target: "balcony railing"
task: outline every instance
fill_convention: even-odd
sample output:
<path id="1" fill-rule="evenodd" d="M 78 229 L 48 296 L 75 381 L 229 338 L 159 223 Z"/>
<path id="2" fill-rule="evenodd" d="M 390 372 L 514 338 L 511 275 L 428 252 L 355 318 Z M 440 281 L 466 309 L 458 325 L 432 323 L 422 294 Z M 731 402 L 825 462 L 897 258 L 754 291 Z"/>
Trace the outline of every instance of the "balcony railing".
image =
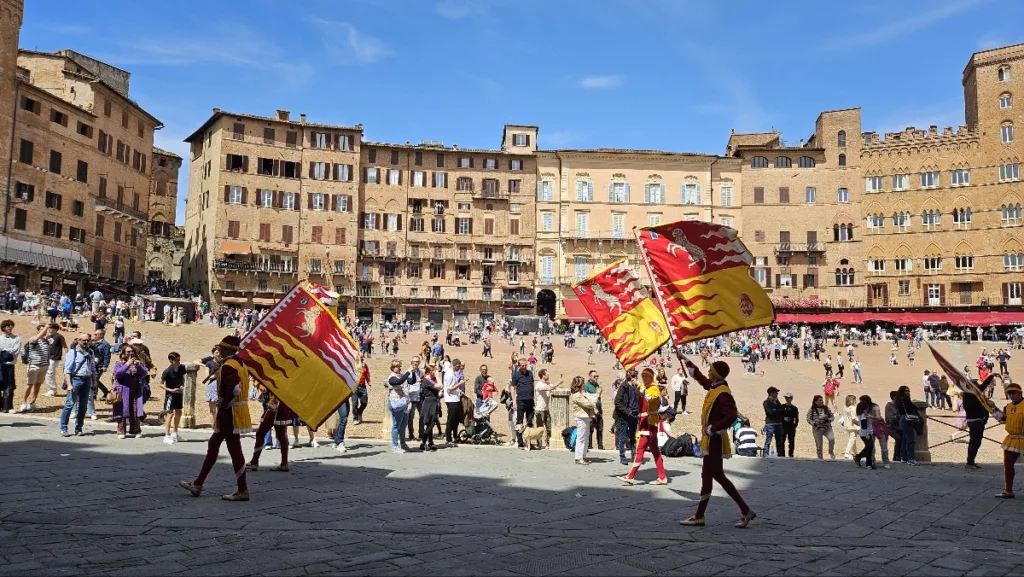
<path id="1" fill-rule="evenodd" d="M 505 192 L 490 190 L 474 190 L 472 192 L 474 198 L 488 199 L 505 200 L 509 200 L 509 193 Z"/>
<path id="2" fill-rule="evenodd" d="M 123 203 L 107 197 L 97 197 L 96 202 L 99 211 L 109 210 L 119 212 L 125 215 L 143 222 L 147 221 L 148 217 L 146 213 Z"/>
<path id="3" fill-rule="evenodd" d="M 870 298 L 861 297 L 845 299 L 835 298 L 809 302 L 800 300 L 780 299 L 774 300 L 777 311 L 784 312 L 788 310 L 843 309 L 909 309 L 925 307 L 946 308 L 1002 306 L 1003 300 L 1001 293 L 984 291 L 966 291 L 950 290 L 941 297 L 930 297 L 920 294 L 920 289 L 914 289 L 917 294 Z M 800 290 L 818 292 L 822 288 Z M 863 292 L 863 287 L 857 287 Z"/>
<path id="4" fill-rule="evenodd" d="M 533 295 L 530 293 L 517 293 L 503 292 L 501 296 L 502 301 L 510 302 L 533 303 Z"/>
<path id="5" fill-rule="evenodd" d="M 624 230 L 585 230 L 579 229 L 577 230 L 571 230 L 567 231 L 567 237 L 572 239 L 583 240 L 631 240 L 633 237 L 632 233 Z M 545 232 L 539 230 L 537 232 Z"/>
<path id="6" fill-rule="evenodd" d="M 813 242 L 815 243 L 778 243 L 774 248 L 776 254 L 809 253 L 825 253 L 825 244 L 823 243 Z"/>
<path id="7" fill-rule="evenodd" d="M 490 276 L 483 276 L 481 280 L 481 284 L 484 285 L 493 285 L 493 278 Z"/>
<path id="8" fill-rule="evenodd" d="M 212 264 L 215 270 L 243 271 L 264 272 L 272 272 L 291 273 L 296 272 L 295 267 L 290 264 L 263 262 L 256 262 L 225 260 L 217 260 Z"/>

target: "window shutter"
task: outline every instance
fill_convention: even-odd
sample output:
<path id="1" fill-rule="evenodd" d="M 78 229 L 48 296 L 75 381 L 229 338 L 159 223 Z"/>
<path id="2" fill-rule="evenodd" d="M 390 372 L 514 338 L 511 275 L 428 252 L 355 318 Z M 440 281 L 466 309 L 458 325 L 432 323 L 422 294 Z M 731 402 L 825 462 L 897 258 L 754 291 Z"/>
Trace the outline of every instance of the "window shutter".
<path id="1" fill-rule="evenodd" d="M 780 199 L 780 203 L 790 203 L 789 192 L 789 187 L 780 187 L 779 192 Z"/>
<path id="2" fill-rule="evenodd" d="M 225 184 L 224 189 L 224 203 L 229 202 L 230 198 L 230 186 Z"/>
<path id="3" fill-rule="evenodd" d="M 247 187 L 242 187 L 241 200 L 241 204 L 247 204 Z"/>
<path id="4" fill-rule="evenodd" d="M 945 306 L 945 285 L 940 283 L 939 288 L 939 298 L 940 306 Z"/>
<path id="5" fill-rule="evenodd" d="M 307 208 L 312 210 L 313 206 L 313 196 L 310 192 L 310 194 L 307 194 Z"/>
<path id="6" fill-rule="evenodd" d="M 645 184 L 645 193 L 644 202 L 649 204 L 651 201 L 651 185 L 649 184 Z"/>
<path id="7" fill-rule="evenodd" d="M 766 288 L 771 288 L 772 284 L 771 285 L 772 280 L 772 276 L 771 271 L 773 270 L 769 267 L 765 269 L 766 271 L 765 277 L 766 281 Z"/>
<path id="8" fill-rule="evenodd" d="M 781 274 L 776 274 L 775 278 L 776 280 L 776 286 L 781 287 Z"/>
<path id="9" fill-rule="evenodd" d="M 346 199 L 346 212 L 351 212 L 353 207 L 352 200 L 352 196 L 350 195 L 344 195 Z"/>
<path id="10" fill-rule="evenodd" d="M 402 185 L 403 175 L 402 171 L 400 170 L 398 170 L 398 185 Z"/>
<path id="11" fill-rule="evenodd" d="M 608 187 L 608 201 L 610 202 L 614 202 L 614 187 L 613 183 L 609 182 Z"/>
<path id="12" fill-rule="evenodd" d="M 875 285 L 870 285 L 870 284 L 866 286 L 867 292 L 867 303 L 869 307 L 874 305 L 873 304 L 873 286 Z"/>
<path id="13" fill-rule="evenodd" d="M 471 218 L 468 219 L 469 233 L 469 234 L 473 235 L 473 219 Z"/>
<path id="14" fill-rule="evenodd" d="M 539 181 L 536 183 L 537 189 L 537 197 L 536 195 L 537 200 L 542 200 L 543 181 Z"/>
<path id="15" fill-rule="evenodd" d="M 367 213 L 361 212 L 359 213 L 358 224 L 358 228 L 362 230 L 363 229 L 365 229 L 365 214 Z"/>
<path id="16" fill-rule="evenodd" d="M 882 284 L 883 306 L 888 306 L 888 283 Z"/>
<path id="17" fill-rule="evenodd" d="M 1009 305 L 1009 283 L 1002 283 L 1002 300 L 1003 298 L 1002 305 Z"/>
<path id="18" fill-rule="evenodd" d="M 437 173 L 432 171 L 431 176 L 431 188 L 436 188 L 437 186 L 436 180 L 437 178 Z"/>
<path id="19" fill-rule="evenodd" d="M 754 203 L 759 203 L 759 204 L 764 202 L 764 187 L 754 187 Z"/>
<path id="20" fill-rule="evenodd" d="M 249 169 L 249 157 L 247 156 L 243 156 L 242 169 L 242 171 L 247 173 Z"/>
<path id="21" fill-rule="evenodd" d="M 309 166 L 308 178 L 313 178 L 314 174 L 314 169 L 315 163 L 312 161 L 310 161 Z"/>
<path id="22" fill-rule="evenodd" d="M 402 231 L 403 222 L 403 218 L 401 214 L 397 214 L 396 217 L 397 225 L 397 229 L 398 231 Z"/>
<path id="23" fill-rule="evenodd" d="M 755 276 L 755 271 L 752 267 L 748 267 L 748 275 L 752 278 L 756 277 Z"/>
<path id="24" fill-rule="evenodd" d="M 922 305 L 924 306 L 928 306 L 928 286 L 923 284 L 922 289 Z"/>

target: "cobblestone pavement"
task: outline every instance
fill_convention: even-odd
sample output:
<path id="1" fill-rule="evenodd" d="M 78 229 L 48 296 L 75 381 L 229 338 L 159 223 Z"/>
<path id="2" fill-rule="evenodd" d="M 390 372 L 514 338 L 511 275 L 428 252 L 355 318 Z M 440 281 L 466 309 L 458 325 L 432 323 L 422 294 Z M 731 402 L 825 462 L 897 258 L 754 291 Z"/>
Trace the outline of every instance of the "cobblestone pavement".
<path id="1" fill-rule="evenodd" d="M 699 487 L 699 460 L 667 459 L 671 483 L 666 487 L 624 487 L 614 478 L 624 470 L 609 452 L 592 453 L 599 462 L 589 467 L 576 466 L 566 450 L 522 452 L 508 448 L 461 447 L 429 453 L 392 454 L 386 444 L 356 440 L 344 455 L 327 448 L 294 450 L 291 474 L 262 472 L 250 475 L 251 503 L 228 503 L 217 498 L 234 487 L 224 450 L 201 498 L 193 498 L 177 487 L 176 480 L 191 478 L 199 468 L 207 434 L 188 430 L 180 444 L 165 446 L 154 428 L 143 439 L 116 441 L 109 426 L 95 426 L 87 437 L 55 438 L 53 421 L 40 418 L 1 415 L 0 432 L 0 575 L 312 575 L 316 574 L 577 575 L 994 575 L 1017 574 L 1024 563 L 1024 502 L 996 500 L 1002 472 L 994 465 L 969 475 L 959 465 L 937 464 L 871 471 L 840 461 L 730 459 L 725 468 L 759 516 L 746 531 L 734 529 L 736 506 L 716 488 L 704 529 L 683 528 L 676 522 L 693 511 Z M 638 478 L 653 480 L 653 467 L 647 463 Z M 263 465 L 277 465 L 273 450 L 264 456 Z M 244 439 L 245 454 L 251 454 L 252 438 Z"/>

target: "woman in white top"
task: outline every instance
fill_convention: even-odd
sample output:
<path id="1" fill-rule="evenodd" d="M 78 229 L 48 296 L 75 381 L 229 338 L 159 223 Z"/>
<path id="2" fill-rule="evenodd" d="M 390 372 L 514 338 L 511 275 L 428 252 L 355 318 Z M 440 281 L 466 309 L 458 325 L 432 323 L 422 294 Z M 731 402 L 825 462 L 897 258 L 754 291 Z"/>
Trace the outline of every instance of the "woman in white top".
<path id="1" fill-rule="evenodd" d="M 848 439 L 844 454 L 845 459 L 853 459 L 856 442 L 860 428 L 857 408 L 858 398 L 854 395 L 847 395 L 846 398 L 841 423 L 844 427 L 848 435 Z"/>
<path id="2" fill-rule="evenodd" d="M 537 426 L 544 426 L 546 430 L 546 445 L 548 445 L 551 435 L 551 420 L 548 405 L 550 391 L 563 385 L 561 378 L 557 385 L 551 383 L 549 379 L 549 371 L 545 368 L 541 368 L 537 373 L 537 381 L 535 385 L 534 412 L 534 421 Z"/>
<path id="3" fill-rule="evenodd" d="M 861 460 L 865 458 L 867 467 L 873 470 L 876 469 L 874 462 L 874 421 L 877 419 L 880 412 L 878 406 L 873 403 L 870 397 L 863 394 L 855 408 L 859 427 L 857 433 L 864 443 L 864 449 L 854 457 L 857 466 L 861 468 Z"/>

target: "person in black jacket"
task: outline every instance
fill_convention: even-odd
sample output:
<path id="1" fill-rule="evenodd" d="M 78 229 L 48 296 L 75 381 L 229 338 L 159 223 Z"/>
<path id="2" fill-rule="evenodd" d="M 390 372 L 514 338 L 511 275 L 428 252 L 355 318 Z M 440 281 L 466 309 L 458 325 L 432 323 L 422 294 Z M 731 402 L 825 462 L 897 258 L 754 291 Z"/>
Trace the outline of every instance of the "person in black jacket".
<path id="1" fill-rule="evenodd" d="M 782 403 L 778 400 L 779 389 L 773 386 L 767 389 L 768 398 L 763 402 L 763 406 L 765 414 L 765 424 L 764 428 L 765 438 L 765 443 L 763 451 L 763 457 L 769 457 L 772 441 L 774 438 L 776 450 L 776 456 L 785 456 L 785 433 L 782 425 L 785 414 L 782 407 Z"/>
<path id="2" fill-rule="evenodd" d="M 899 453 L 902 460 L 910 465 L 917 465 L 916 458 L 916 440 L 919 426 L 923 426 L 919 412 L 911 399 L 909 387 L 903 385 L 898 390 L 894 402 L 899 418 L 901 437 L 900 449 Z"/>
<path id="3" fill-rule="evenodd" d="M 614 399 L 614 416 L 617 422 L 616 446 L 619 452 L 621 464 L 628 465 L 635 459 L 636 445 L 636 434 L 639 415 L 639 404 L 640 392 L 636 384 L 637 372 L 634 368 L 627 372 L 627 380 L 619 388 Z M 631 456 L 627 459 L 625 451 L 628 446 Z"/>
<path id="4" fill-rule="evenodd" d="M 969 433 L 969 440 L 968 444 L 966 470 L 973 471 L 980 470 L 979 466 L 974 462 L 981 445 L 989 414 L 979 399 L 968 391 L 964 391 L 962 395 L 962 404 Z M 986 382 L 984 386 L 979 385 L 979 390 L 984 390 L 990 383 Z M 994 375 L 988 377 L 987 381 L 994 381 Z"/>
<path id="5" fill-rule="evenodd" d="M 798 409 L 792 402 L 794 395 L 790 391 L 784 394 L 784 402 L 782 406 L 783 414 L 783 420 L 782 427 L 784 434 L 784 440 L 788 441 L 788 457 L 793 458 L 794 454 L 795 439 L 797 427 L 800 419 L 800 414 Z M 785 456 L 780 449 L 779 456 Z"/>

